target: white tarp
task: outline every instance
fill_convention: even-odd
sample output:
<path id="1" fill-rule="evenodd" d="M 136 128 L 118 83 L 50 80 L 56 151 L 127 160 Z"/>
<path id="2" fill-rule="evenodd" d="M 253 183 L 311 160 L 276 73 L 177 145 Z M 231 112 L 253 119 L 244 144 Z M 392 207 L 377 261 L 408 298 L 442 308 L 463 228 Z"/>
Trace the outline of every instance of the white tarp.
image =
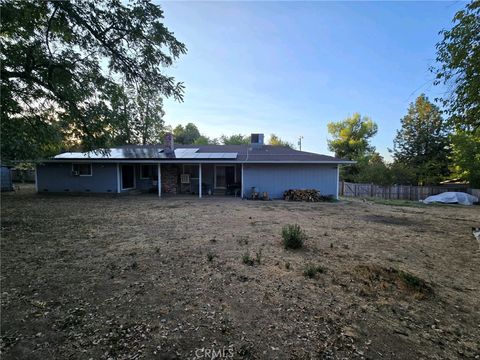
<path id="1" fill-rule="evenodd" d="M 477 197 L 467 193 L 459 192 L 445 192 L 440 194 L 427 197 L 426 199 L 421 202 L 427 204 L 436 202 L 445 203 L 456 203 L 464 205 L 471 205 L 475 202 L 479 201 Z"/>

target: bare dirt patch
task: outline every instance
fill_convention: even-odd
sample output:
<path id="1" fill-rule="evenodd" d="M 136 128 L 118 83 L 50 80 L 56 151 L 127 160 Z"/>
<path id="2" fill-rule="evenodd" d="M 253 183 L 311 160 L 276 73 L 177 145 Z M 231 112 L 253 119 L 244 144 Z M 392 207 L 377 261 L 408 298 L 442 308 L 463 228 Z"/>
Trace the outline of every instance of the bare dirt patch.
<path id="1" fill-rule="evenodd" d="M 1 253 L 1 346 L 3 359 L 29 358 L 122 359 L 196 358 L 199 349 L 232 350 L 235 358 L 252 359 L 383 358 L 474 358 L 480 355 L 480 257 L 470 228 L 480 222 L 480 207 L 406 207 L 382 205 L 358 201 L 327 203 L 254 202 L 223 198 L 158 199 L 154 196 L 47 196 L 23 190 L 14 194 L 2 194 Z M 304 247 L 296 250 L 285 250 L 280 233 L 284 224 L 300 224 L 307 235 Z M 311 277 L 307 267 L 318 269 Z"/>

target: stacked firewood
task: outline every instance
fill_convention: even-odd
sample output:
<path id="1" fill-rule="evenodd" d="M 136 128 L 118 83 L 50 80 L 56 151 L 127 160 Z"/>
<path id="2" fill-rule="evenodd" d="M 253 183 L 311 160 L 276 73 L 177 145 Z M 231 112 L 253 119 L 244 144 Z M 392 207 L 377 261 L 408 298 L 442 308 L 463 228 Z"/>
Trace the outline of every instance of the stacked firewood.
<path id="1" fill-rule="evenodd" d="M 293 201 L 316 202 L 325 201 L 329 201 L 330 197 L 326 196 L 322 196 L 318 190 L 312 189 L 307 189 L 303 190 L 297 189 L 289 189 L 283 193 L 284 200 Z"/>

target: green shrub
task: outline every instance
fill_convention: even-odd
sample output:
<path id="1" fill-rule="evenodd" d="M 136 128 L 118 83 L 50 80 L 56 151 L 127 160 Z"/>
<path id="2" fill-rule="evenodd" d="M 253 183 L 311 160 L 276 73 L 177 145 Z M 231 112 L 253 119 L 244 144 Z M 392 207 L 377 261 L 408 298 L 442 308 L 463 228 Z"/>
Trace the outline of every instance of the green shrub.
<path id="1" fill-rule="evenodd" d="M 419 278 L 409 273 L 403 271 L 399 271 L 398 274 L 399 277 L 408 285 L 414 287 L 419 287 L 422 285 L 423 281 Z"/>
<path id="2" fill-rule="evenodd" d="M 311 278 L 314 278 L 317 273 L 323 273 L 325 272 L 325 268 L 319 265 L 307 264 L 303 272 L 304 276 Z"/>
<path id="3" fill-rule="evenodd" d="M 261 249 L 260 251 L 256 253 L 255 258 L 251 257 L 249 253 L 247 251 L 242 257 L 242 262 L 247 265 L 252 266 L 256 264 L 260 265 L 261 263 L 262 253 Z"/>
<path id="4" fill-rule="evenodd" d="M 242 262 L 247 265 L 252 266 L 255 264 L 255 260 L 251 257 L 249 253 L 245 253 L 242 257 Z"/>
<path id="5" fill-rule="evenodd" d="M 286 249 L 298 249 L 302 247 L 307 236 L 297 223 L 293 225 L 286 225 L 282 228 L 282 232 L 283 244 Z"/>
<path id="6" fill-rule="evenodd" d="M 212 253 L 207 253 L 207 260 L 210 262 L 212 262 L 216 255 Z"/>
<path id="7" fill-rule="evenodd" d="M 260 265 L 261 263 L 262 254 L 262 250 L 260 248 L 259 252 L 256 253 L 256 256 L 255 261 L 258 262 L 256 263 Z"/>
<path id="8" fill-rule="evenodd" d="M 249 241 L 249 236 L 247 235 L 242 235 L 244 236 L 240 236 L 237 241 L 240 245 L 248 245 Z"/>

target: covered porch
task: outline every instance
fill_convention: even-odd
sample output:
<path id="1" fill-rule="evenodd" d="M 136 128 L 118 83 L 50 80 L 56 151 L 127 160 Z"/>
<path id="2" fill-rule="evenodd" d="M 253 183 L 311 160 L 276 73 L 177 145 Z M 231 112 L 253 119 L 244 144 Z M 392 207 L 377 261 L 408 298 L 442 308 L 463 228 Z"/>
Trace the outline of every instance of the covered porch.
<path id="1" fill-rule="evenodd" d="M 118 192 L 143 192 L 156 193 L 159 197 L 163 196 L 186 195 L 194 195 L 199 197 L 212 196 L 230 196 L 241 197 L 243 193 L 242 186 L 242 165 L 233 163 L 159 163 L 131 164 L 123 163 L 118 165 L 117 171 L 118 181 Z"/>

